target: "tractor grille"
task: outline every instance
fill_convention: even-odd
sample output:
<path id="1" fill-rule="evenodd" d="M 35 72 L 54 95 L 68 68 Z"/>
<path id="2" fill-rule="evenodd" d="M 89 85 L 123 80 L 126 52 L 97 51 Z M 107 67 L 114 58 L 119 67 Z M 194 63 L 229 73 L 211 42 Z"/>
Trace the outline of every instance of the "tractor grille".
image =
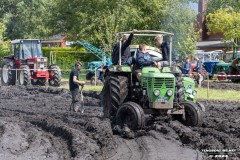
<path id="1" fill-rule="evenodd" d="M 165 84 L 165 87 L 168 88 L 173 88 L 174 86 L 174 78 L 148 78 L 146 82 L 145 80 L 142 85 L 143 85 L 143 88 L 151 88 L 154 83 L 154 88 L 160 88 L 164 85 L 162 84 Z M 155 82 L 152 81 L 155 79 Z"/>
<path id="2" fill-rule="evenodd" d="M 164 82 L 166 87 L 167 88 L 173 88 L 174 86 L 174 78 L 155 78 L 155 82 L 154 87 L 157 88 L 161 88 L 163 84 Z"/>

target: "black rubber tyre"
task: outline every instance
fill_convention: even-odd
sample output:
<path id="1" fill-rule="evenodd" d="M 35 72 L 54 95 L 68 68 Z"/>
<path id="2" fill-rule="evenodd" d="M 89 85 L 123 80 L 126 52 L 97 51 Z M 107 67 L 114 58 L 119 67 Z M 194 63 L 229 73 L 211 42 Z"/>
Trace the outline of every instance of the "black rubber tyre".
<path id="1" fill-rule="evenodd" d="M 145 115 L 141 106 L 136 103 L 132 102 L 126 102 L 121 105 L 117 111 L 116 116 L 116 124 L 122 127 L 125 125 L 126 125 L 132 130 L 139 130 L 144 128 L 145 124 Z"/>
<path id="2" fill-rule="evenodd" d="M 184 97 L 185 99 L 184 94 L 184 86 L 182 80 L 182 78 L 180 77 L 176 77 L 176 84 L 175 88 L 174 101 L 176 103 L 180 103 L 184 102 Z"/>
<path id="3" fill-rule="evenodd" d="M 52 86 L 60 86 L 61 84 L 61 77 L 62 79 L 61 75 L 61 71 L 59 67 L 55 65 L 53 65 L 49 67 L 49 76 L 50 74 L 49 85 Z"/>
<path id="4" fill-rule="evenodd" d="M 30 68 L 26 65 L 22 65 L 20 68 L 19 74 L 18 78 L 20 86 L 21 85 L 26 85 L 24 86 L 29 85 L 31 84 L 31 77 Z"/>
<path id="5" fill-rule="evenodd" d="M 17 68 L 16 67 L 14 61 L 15 60 L 9 59 L 4 59 L 2 63 L 1 69 L 2 67 L 1 76 L 1 81 L 2 85 L 15 85 L 16 83 L 16 70 L 13 70 Z"/>
<path id="6" fill-rule="evenodd" d="M 101 95 L 101 104 L 103 108 L 104 116 L 105 117 L 110 119 L 115 117 L 117 110 L 121 104 L 127 100 L 128 90 L 128 78 L 123 76 L 107 76 L 105 79 L 105 81 L 103 89 Z"/>
<path id="7" fill-rule="evenodd" d="M 198 104 L 196 104 L 192 102 L 185 102 L 181 104 L 184 106 L 185 112 L 185 116 L 186 120 L 182 122 L 186 125 L 189 126 L 202 126 L 203 120 L 203 113 L 197 105 Z"/>
<path id="8" fill-rule="evenodd" d="M 196 102 L 197 105 L 202 112 L 205 112 L 206 111 L 205 107 L 202 103 L 198 102 Z"/>
<path id="9" fill-rule="evenodd" d="M 93 73 L 89 72 L 86 74 L 86 80 L 91 80 L 91 78 L 95 75 Z"/>

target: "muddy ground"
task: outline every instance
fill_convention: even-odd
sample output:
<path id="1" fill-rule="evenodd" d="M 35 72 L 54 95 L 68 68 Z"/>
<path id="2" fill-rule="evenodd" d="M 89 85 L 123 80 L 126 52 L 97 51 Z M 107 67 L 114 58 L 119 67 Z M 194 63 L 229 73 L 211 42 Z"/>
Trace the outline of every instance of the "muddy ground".
<path id="1" fill-rule="evenodd" d="M 178 122 L 165 117 L 154 122 L 150 121 L 145 130 L 139 131 L 134 133 L 130 131 L 126 130 L 116 133 L 116 129 L 112 130 L 109 120 L 103 118 L 102 109 L 99 105 L 99 93 L 95 92 L 84 92 L 85 113 L 75 113 L 68 111 L 69 105 L 71 102 L 71 96 L 68 90 L 54 88 L 30 86 L 29 87 L 19 86 L 0 86 L 0 159 L 18 159 L 22 160 L 29 159 L 54 159 L 118 159 L 122 160 L 131 159 L 146 159 L 167 160 L 176 159 L 180 160 L 209 159 L 212 154 L 228 155 L 229 159 L 239 159 L 240 155 L 240 102 L 207 101 L 203 101 L 207 110 L 204 116 L 204 122 L 202 127 L 187 127 Z M 223 153 L 223 149 L 229 150 Z M 217 154 L 214 149 L 219 150 Z M 211 154 L 209 150 L 213 151 Z"/>

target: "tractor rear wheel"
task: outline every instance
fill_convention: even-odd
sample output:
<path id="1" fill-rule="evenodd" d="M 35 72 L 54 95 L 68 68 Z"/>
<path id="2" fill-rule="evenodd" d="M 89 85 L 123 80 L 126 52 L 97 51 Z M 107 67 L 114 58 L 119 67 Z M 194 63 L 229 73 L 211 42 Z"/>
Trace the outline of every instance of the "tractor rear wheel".
<path id="1" fill-rule="evenodd" d="M 192 102 L 185 102 L 181 104 L 184 106 L 185 112 L 185 120 L 183 122 L 185 125 L 190 126 L 201 126 L 203 122 L 203 116 L 202 118 L 203 114 L 202 116 L 203 113 L 197 105 L 198 104 L 196 104 Z"/>
<path id="2" fill-rule="evenodd" d="M 136 104 L 138 103 L 130 102 L 126 102 L 121 105 L 117 111 L 116 116 L 116 124 L 122 127 L 126 125 L 132 130 L 138 130 L 144 128 L 145 124 L 145 115 L 143 110 L 140 105 Z"/>
<path id="3" fill-rule="evenodd" d="M 2 63 L 1 81 L 2 85 L 15 85 L 16 83 L 16 70 L 13 70 L 17 68 L 16 67 L 13 60 L 9 59 L 4 59 Z"/>
<path id="4" fill-rule="evenodd" d="M 175 91 L 174 102 L 176 103 L 180 103 L 184 102 L 184 97 L 185 99 L 184 94 L 184 84 L 183 86 L 182 78 L 180 77 L 176 77 L 176 82 Z"/>
<path id="5" fill-rule="evenodd" d="M 104 86 L 101 95 L 101 104 L 103 108 L 104 117 L 109 118 L 111 119 L 115 117 L 117 110 L 121 104 L 127 100 L 128 90 L 128 77 L 122 76 L 107 76 L 105 80 Z"/>
<path id="6" fill-rule="evenodd" d="M 31 76 L 30 69 L 27 65 L 23 65 L 20 67 L 19 76 L 19 84 L 22 85 L 26 85 L 24 86 L 29 85 L 31 84 Z"/>
<path id="7" fill-rule="evenodd" d="M 60 86 L 61 84 L 61 71 L 59 67 L 55 65 L 53 65 L 49 67 L 49 76 L 50 74 L 49 85 L 52 86 Z"/>

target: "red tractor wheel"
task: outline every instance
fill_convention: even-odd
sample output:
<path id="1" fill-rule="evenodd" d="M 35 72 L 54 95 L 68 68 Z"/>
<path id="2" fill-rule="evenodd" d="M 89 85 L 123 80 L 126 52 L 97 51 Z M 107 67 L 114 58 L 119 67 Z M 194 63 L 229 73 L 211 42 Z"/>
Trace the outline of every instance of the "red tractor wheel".
<path id="1" fill-rule="evenodd" d="M 29 85 L 31 84 L 31 76 L 29 67 L 26 65 L 22 65 L 20 68 L 19 74 L 18 78 L 19 76 L 19 84 L 22 85 L 26 85 L 24 86 Z"/>
<path id="2" fill-rule="evenodd" d="M 49 85 L 52 86 L 60 86 L 61 84 L 61 71 L 59 67 L 55 65 L 53 65 L 49 67 L 49 74 L 50 76 L 49 81 Z"/>

